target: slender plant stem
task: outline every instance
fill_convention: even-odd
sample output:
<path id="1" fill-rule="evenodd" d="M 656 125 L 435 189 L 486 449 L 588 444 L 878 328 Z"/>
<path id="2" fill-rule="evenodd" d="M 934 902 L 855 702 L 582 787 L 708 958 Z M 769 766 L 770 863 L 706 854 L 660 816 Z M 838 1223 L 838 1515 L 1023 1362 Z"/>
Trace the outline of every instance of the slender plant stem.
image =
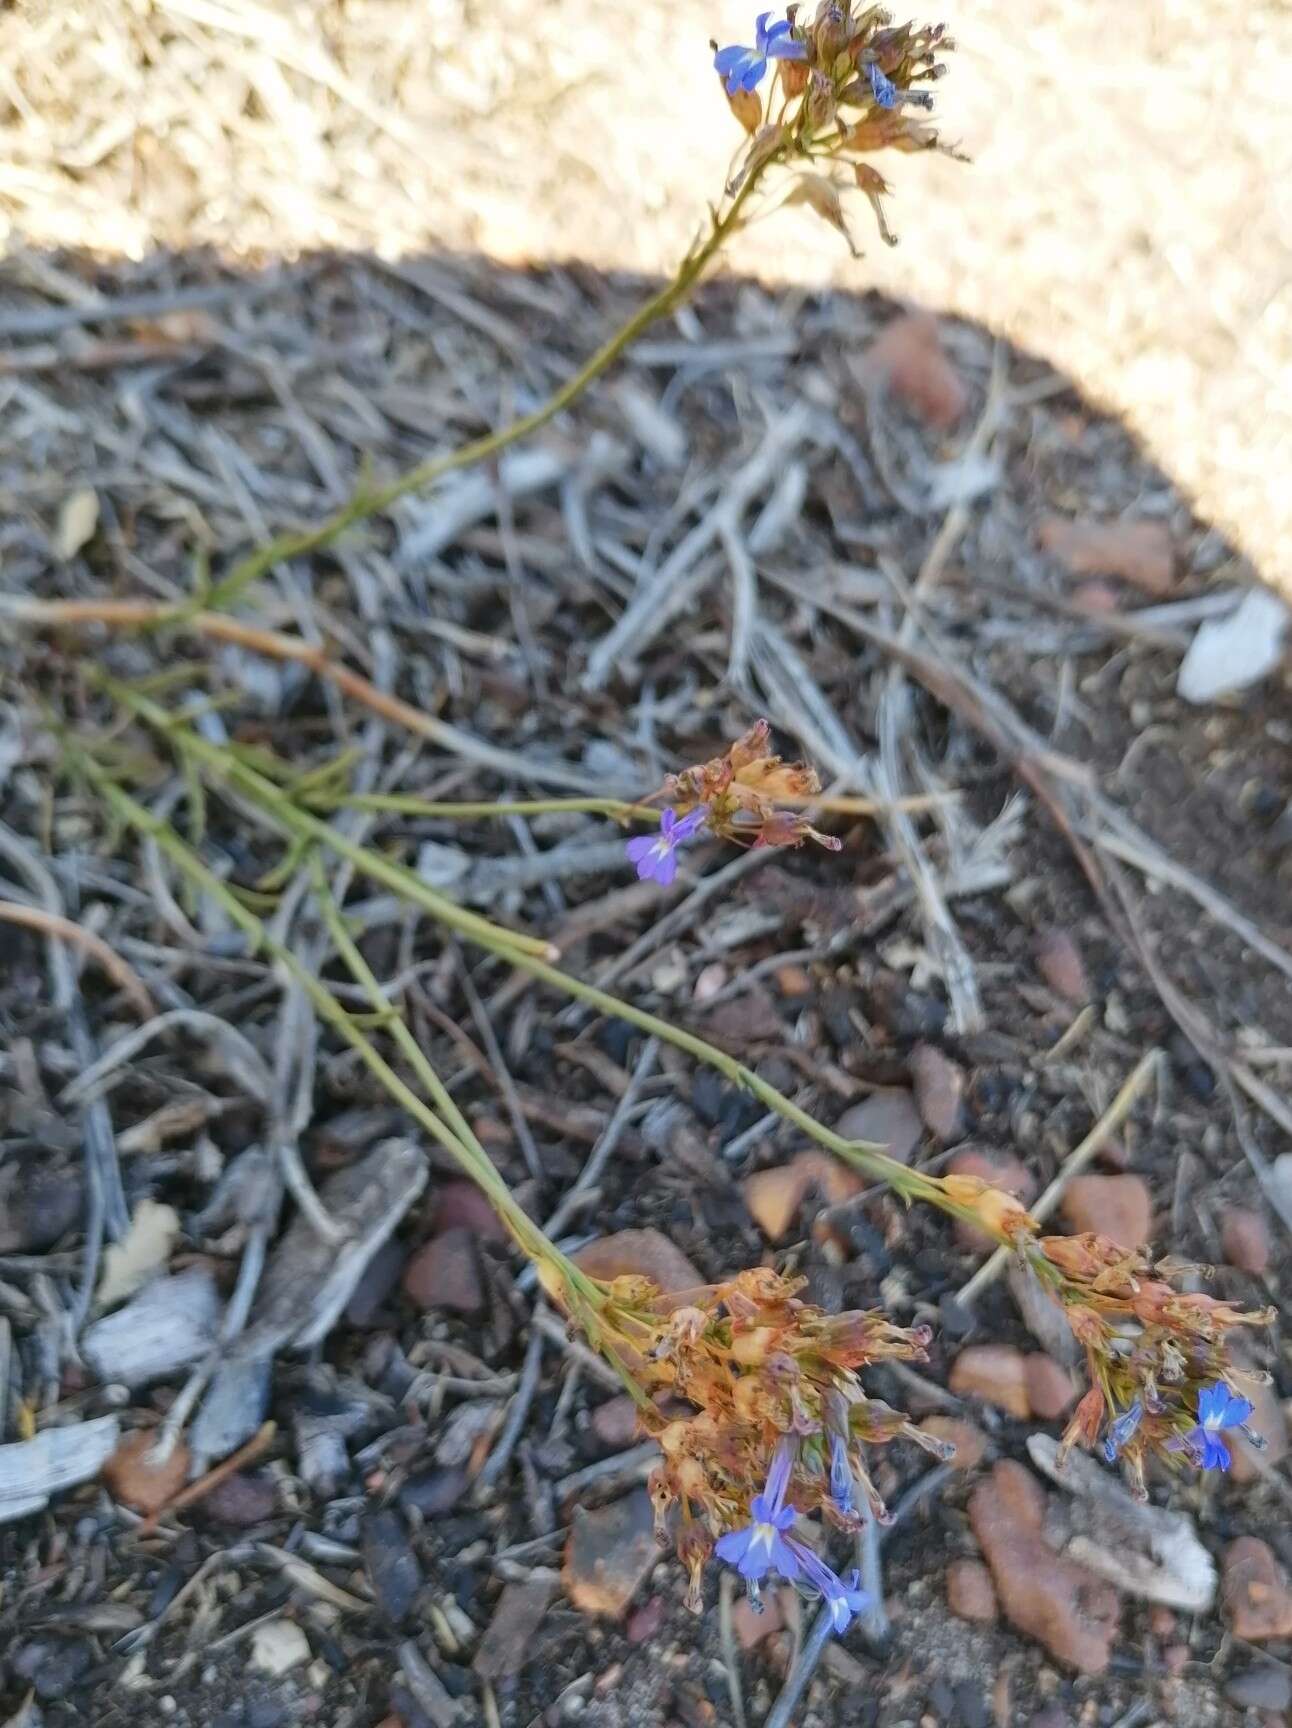
<path id="1" fill-rule="evenodd" d="M 278 786 L 232 751 L 210 742 L 177 722 L 166 710 L 127 685 L 104 678 L 103 687 L 178 747 L 182 756 L 203 761 L 215 777 L 237 785 L 248 797 L 273 813 L 302 840 L 327 840 L 366 874 L 406 898 L 412 898 L 435 917 L 471 941 L 481 934 L 505 933 L 513 946 L 536 955 L 553 956 L 558 952 L 549 942 L 517 932 L 508 932 L 441 895 L 408 870 L 363 847 L 298 808 Z"/>
<path id="2" fill-rule="evenodd" d="M 409 794 L 351 794 L 322 791 L 302 797 L 298 787 L 296 799 L 319 811 L 345 808 L 421 817 L 469 820 L 479 818 L 557 814 L 599 814 L 621 821 L 659 822 L 660 810 L 649 804 L 610 798 L 578 797 L 520 800 L 452 801 L 425 800 Z M 894 800 L 891 804 L 868 798 L 822 794 L 798 796 L 787 794 L 778 795 L 778 803 L 849 815 L 872 815 L 889 808 L 924 810 L 943 805 L 955 797 L 955 793 L 921 794 Z"/>
<path id="3" fill-rule="evenodd" d="M 555 1246 L 519 1206 L 430 1061 L 389 999 L 354 941 L 316 863 L 313 872 L 315 894 L 337 950 L 380 1014 L 387 1016 L 386 1027 L 446 1122 L 472 1156 L 470 1173 L 498 1209 L 523 1252 L 535 1262 L 551 1261 L 559 1265 L 564 1281 L 594 1307 L 598 1305 L 598 1288 Z"/>
<path id="4" fill-rule="evenodd" d="M 452 1117 L 467 1131 L 463 1134 L 440 1118 L 395 1072 L 335 996 L 301 964 L 291 948 L 273 938 L 265 924 L 209 869 L 173 828 L 124 791 L 88 753 L 69 743 L 72 763 L 92 782 L 115 817 L 155 842 L 189 880 L 216 900 L 256 949 L 263 949 L 302 986 L 320 1016 L 347 1040 L 390 1093 L 454 1158 L 491 1199 L 529 1257 L 558 1271 L 563 1281 L 568 1272 L 579 1294 L 595 1304 L 598 1294 L 596 1286 L 576 1269 L 521 1209 L 408 1031 L 351 943 L 339 919 L 329 922 L 334 934 L 340 934 L 362 971 L 364 984 L 398 1042 L 437 1097 L 447 1098 Z"/>
<path id="5" fill-rule="evenodd" d="M 500 428 L 441 455 L 430 458 L 383 485 L 361 489 L 333 515 L 312 528 L 279 536 L 240 560 L 227 576 L 186 609 L 227 608 L 277 563 L 325 548 L 353 525 L 384 510 L 400 498 L 454 472 L 492 458 L 544 426 L 575 401 L 652 324 L 682 304 L 741 221 L 741 211 L 769 166 L 783 154 L 778 150 L 754 165 L 720 217 L 714 217 L 707 237 L 686 256 L 673 278 L 651 297 L 540 406 Z"/>
<path id="6" fill-rule="evenodd" d="M 471 915 L 428 888 L 412 871 L 350 839 L 325 821 L 296 806 L 280 788 L 200 735 L 174 724 L 165 711 L 127 686 L 111 685 L 114 694 L 166 737 L 181 754 L 195 757 L 268 814 L 290 836 L 324 846 L 348 860 L 360 872 L 427 910 L 436 920 L 458 931 L 472 944 L 490 951 L 568 996 L 655 1035 L 716 1070 L 836 1155 L 906 1198 L 928 1201 L 958 1217 L 971 1217 L 946 1197 L 935 1181 L 889 1157 L 880 1145 L 847 1139 L 822 1124 L 745 1064 L 705 1039 L 564 972 L 541 955 L 555 953 L 550 947 Z"/>

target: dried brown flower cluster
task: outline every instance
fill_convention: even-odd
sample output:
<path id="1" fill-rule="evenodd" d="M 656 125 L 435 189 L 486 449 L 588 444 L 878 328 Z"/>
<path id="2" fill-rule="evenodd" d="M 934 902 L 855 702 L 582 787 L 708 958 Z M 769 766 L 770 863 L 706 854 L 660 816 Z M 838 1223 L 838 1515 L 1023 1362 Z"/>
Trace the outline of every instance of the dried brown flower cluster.
<path id="1" fill-rule="evenodd" d="M 881 1520 L 887 1515 L 862 1461 L 861 1448 L 903 1436 L 944 1457 L 946 1444 L 916 1429 L 905 1414 L 864 1394 L 858 1371 L 885 1359 L 924 1360 L 928 1328 L 903 1329 L 875 1310 L 829 1315 L 798 1296 L 805 1281 L 757 1267 L 716 1285 L 665 1299 L 647 1280 L 622 1277 L 609 1286 L 610 1299 L 599 1317 L 608 1342 L 642 1391 L 641 1421 L 659 1441 L 664 1457 L 650 1484 L 661 1532 L 671 1508 L 679 1507 L 678 1552 L 691 1574 L 693 1603 L 698 1606 L 701 1570 L 717 1542 L 751 1524 L 751 1502 L 770 1475 L 779 1448 L 791 1448 L 783 1498 L 798 1512 L 819 1511 L 836 1526 L 855 1529 L 860 1515 L 852 1496 L 855 1485 Z"/>
<path id="2" fill-rule="evenodd" d="M 1169 1280 L 1201 1274 L 1205 1269 L 1170 1261 L 1152 1262 L 1142 1250 L 1126 1251 L 1102 1236 L 1086 1234 L 1072 1237 L 1042 1237 L 1035 1247 L 1059 1276 L 1056 1286 L 1072 1329 L 1084 1352 L 1091 1385 L 1069 1423 L 1063 1443 L 1093 1446 L 1102 1438 L 1106 1458 L 1122 1460 L 1137 1491 L 1144 1494 L 1144 1464 L 1150 1453 L 1175 1466 L 1187 1460 L 1203 1468 L 1227 1468 L 1228 1452 L 1213 1438 L 1224 1428 L 1244 1428 L 1252 1405 L 1229 1390 L 1231 1382 L 1251 1377 L 1235 1371 L 1226 1336 L 1236 1328 L 1269 1324 L 1274 1310 L 1248 1311 L 1202 1292 L 1178 1290 Z M 1218 1388 L 1230 1395 L 1226 1420 L 1208 1420 Z"/>
<path id="3" fill-rule="evenodd" d="M 784 202 L 808 204 L 851 242 L 842 197 L 854 183 L 871 202 L 884 242 L 896 245 L 880 200 L 890 189 L 877 169 L 863 158 L 887 149 L 908 152 L 936 149 L 955 155 L 930 122 L 906 110 L 929 111 L 934 100 L 927 86 L 946 74 L 940 55 L 955 47 L 943 25 L 894 24 L 890 13 L 876 5 L 854 8 L 845 0 L 821 0 L 809 22 L 804 8 L 791 4 L 784 20 L 769 25 L 770 12 L 758 17 L 754 46 L 717 49 L 714 60 L 734 114 L 752 137 L 730 191 L 736 191 L 755 168 L 779 157 L 794 174 Z M 777 68 L 765 103 L 757 89 L 772 62 Z"/>
<path id="4" fill-rule="evenodd" d="M 787 764 L 770 752 L 770 725 L 761 718 L 722 755 L 668 776 L 655 799 L 675 809 L 680 817 L 703 807 L 709 832 L 744 846 L 797 846 L 809 838 L 831 850 L 839 850 L 841 841 L 816 829 L 794 805 L 806 803 L 821 792 L 820 781 L 815 771 L 803 763 Z"/>

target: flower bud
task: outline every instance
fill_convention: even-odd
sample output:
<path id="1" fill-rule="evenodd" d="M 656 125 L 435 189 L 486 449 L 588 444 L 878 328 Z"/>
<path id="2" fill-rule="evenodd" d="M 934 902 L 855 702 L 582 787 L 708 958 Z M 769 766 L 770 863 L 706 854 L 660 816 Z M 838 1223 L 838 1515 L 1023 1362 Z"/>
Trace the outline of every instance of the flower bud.
<path id="1" fill-rule="evenodd" d="M 950 1174 L 941 1179 L 940 1185 L 951 1203 L 969 1213 L 993 1236 L 1011 1239 L 1018 1234 L 1032 1234 L 1036 1228 L 1034 1222 L 1017 1198 L 988 1184 L 980 1178 L 968 1175 Z"/>
<path id="2" fill-rule="evenodd" d="M 778 63 L 779 76 L 784 96 L 791 100 L 802 95 L 808 84 L 809 70 L 806 61 L 782 59 Z"/>
<path id="3" fill-rule="evenodd" d="M 814 131 L 823 131 L 834 121 L 836 110 L 834 86 L 830 78 L 821 70 L 812 70 L 809 76 L 805 108 L 808 120 Z"/>
<path id="4" fill-rule="evenodd" d="M 693 1613 L 702 1612 L 702 1574 L 714 1547 L 713 1540 L 699 1523 L 691 1520 L 683 1524 L 678 1535 L 676 1549 L 678 1557 L 689 1575 L 689 1585 L 686 1600 L 687 1609 Z"/>
<path id="5" fill-rule="evenodd" d="M 648 1481 L 648 1493 L 652 1504 L 655 1540 L 662 1545 L 667 1544 L 667 1517 L 676 1497 L 665 1471 L 658 1469 L 653 1471 Z"/>
<path id="6" fill-rule="evenodd" d="M 1060 1447 L 1060 1456 L 1064 1456 L 1075 1442 L 1087 1448 L 1094 1448 L 1104 1421 L 1105 1401 L 1102 1391 L 1097 1387 L 1091 1387 L 1079 1402 L 1063 1434 Z"/>
<path id="7" fill-rule="evenodd" d="M 850 23 L 846 7 L 837 0 L 821 0 L 812 30 L 812 39 L 816 64 L 828 71 L 832 69 L 837 58 L 847 46 L 850 34 Z"/>
<path id="8" fill-rule="evenodd" d="M 762 101 L 756 91 L 739 89 L 732 93 L 726 91 L 724 82 L 724 89 L 730 109 L 744 129 L 751 136 L 757 132 L 762 122 L 763 116 Z"/>

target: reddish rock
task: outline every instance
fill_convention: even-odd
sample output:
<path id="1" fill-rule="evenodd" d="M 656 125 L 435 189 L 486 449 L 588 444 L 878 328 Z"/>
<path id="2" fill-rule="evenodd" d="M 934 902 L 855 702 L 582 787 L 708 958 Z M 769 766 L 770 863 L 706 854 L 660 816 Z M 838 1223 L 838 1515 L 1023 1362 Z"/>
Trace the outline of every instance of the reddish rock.
<path id="1" fill-rule="evenodd" d="M 749 1651 L 784 1628 L 786 1621 L 784 1610 L 783 1593 L 779 1588 L 764 1593 L 762 1613 L 756 1612 L 750 1600 L 743 1595 L 737 1599 L 732 1610 L 733 1629 L 742 1649 Z"/>
<path id="2" fill-rule="evenodd" d="M 839 1205 L 857 1194 L 863 1185 L 861 1177 L 839 1159 L 818 1150 L 800 1152 L 788 1165 L 757 1172 L 745 1179 L 741 1189 L 750 1215 L 771 1242 L 780 1242 L 795 1222 L 809 1189 L 819 1192 L 827 1205 Z"/>
<path id="3" fill-rule="evenodd" d="M 571 1601 L 584 1612 L 608 1618 L 621 1618 L 654 1568 L 662 1552 L 654 1536 L 654 1518 L 650 1497 L 643 1487 L 620 1500 L 595 1510 L 576 1507 L 564 1557 L 563 1582 Z"/>
<path id="4" fill-rule="evenodd" d="M 653 1596 L 632 1612 L 626 1623 L 625 1634 L 629 1643 L 638 1644 L 649 1641 L 656 1636 L 664 1622 L 666 1610 L 665 1601 L 661 1596 Z"/>
<path id="5" fill-rule="evenodd" d="M 948 1566 L 946 1577 L 946 1592 L 948 1606 L 953 1613 L 965 1620 L 983 1623 L 994 1623 L 998 1614 L 998 1604 L 990 1572 L 981 1562 L 971 1559 L 957 1559 Z"/>
<path id="6" fill-rule="evenodd" d="M 139 1512 L 150 1515 L 165 1505 L 184 1487 L 188 1477 L 191 1453 L 183 1443 L 176 1444 L 165 1461 L 160 1463 L 152 1461 L 151 1454 L 159 1438 L 155 1430 L 136 1430 L 125 1437 L 102 1469 L 103 1481 L 115 1500 Z"/>
<path id="7" fill-rule="evenodd" d="M 1113 1586 L 1051 1550 L 1042 1536 L 1045 1501 L 1042 1489 L 1025 1467 L 1013 1461 L 1001 1461 L 975 1489 L 969 1503 L 970 1524 L 990 1567 L 1003 1613 L 1014 1627 L 1041 1642 L 1058 1660 L 1085 1674 L 1100 1674 L 1107 1668 L 1119 1621 L 1119 1605 Z"/>
<path id="8" fill-rule="evenodd" d="M 1243 1484 L 1253 1481 L 1261 1474 L 1261 1468 L 1277 1467 L 1289 1452 L 1288 1424 L 1282 1405 L 1273 1387 L 1267 1383 L 1245 1379 L 1235 1381 L 1235 1389 L 1251 1401 L 1254 1410 L 1249 1426 L 1267 1442 L 1263 1449 L 1254 1448 L 1239 1432 L 1231 1432 L 1227 1437 L 1231 1443 L 1232 1466 L 1231 1474 L 1234 1481 Z"/>
<path id="9" fill-rule="evenodd" d="M 1222 1248 L 1227 1262 L 1242 1271 L 1254 1275 L 1262 1274 L 1268 1266 L 1271 1249 L 1269 1232 L 1264 1218 L 1259 1212 L 1233 1206 L 1226 1212 L 1221 1225 Z"/>
<path id="10" fill-rule="evenodd" d="M 1167 1673 L 1173 1677 L 1179 1677 L 1183 1672 L 1192 1658 L 1192 1653 L 1188 1644 L 1174 1643 L 1165 1647 L 1162 1652 L 1163 1665 Z"/>
<path id="11" fill-rule="evenodd" d="M 1093 580 L 1080 583 L 1072 594 L 1072 603 L 1081 610 L 1096 616 L 1105 616 L 1116 613 L 1121 610 L 1121 598 L 1116 588 L 1109 581 Z"/>
<path id="12" fill-rule="evenodd" d="M 867 353 L 867 365 L 872 375 L 884 378 L 891 393 L 917 417 L 936 430 L 949 432 L 967 411 L 969 396 L 967 385 L 941 344 L 937 320 L 930 314 L 923 312 L 902 315 L 888 322 Z"/>
<path id="13" fill-rule="evenodd" d="M 957 1470 L 966 1472 L 976 1467 L 983 1459 L 987 1445 L 987 1436 L 975 1424 L 965 1419 L 941 1414 L 934 1414 L 924 1418 L 919 1425 L 920 1430 L 954 1446 L 955 1454 L 949 1461 Z"/>
<path id="14" fill-rule="evenodd" d="M 1107 1237 L 1118 1246 L 1127 1249 L 1142 1247 L 1147 1243 L 1151 1232 L 1152 1210 L 1149 1190 L 1141 1177 L 1128 1175 L 1081 1175 L 1072 1182 L 1062 1199 L 1062 1214 L 1075 1233 L 1091 1232 Z"/>
<path id="15" fill-rule="evenodd" d="M 639 1434 L 637 1405 L 629 1394 L 625 1393 L 614 1397 L 597 1406 L 591 1417 L 591 1427 L 598 1441 L 610 1451 L 623 1450 L 632 1444 Z"/>
<path id="16" fill-rule="evenodd" d="M 1222 1595 L 1225 1614 L 1236 1637 L 1254 1642 L 1292 1637 L 1292 1591 L 1286 1574 L 1268 1545 L 1256 1537 L 1244 1536 L 1231 1543 L 1223 1555 Z"/>
<path id="17" fill-rule="evenodd" d="M 1030 1414 L 1024 1356 L 1015 1347 L 1003 1345 L 978 1345 L 962 1349 L 952 1368 L 949 1384 L 956 1396 L 978 1399 L 1002 1409 L 1014 1416 L 1024 1418 Z"/>
<path id="18" fill-rule="evenodd" d="M 674 1243 L 656 1229 L 625 1230 L 590 1243 L 572 1256 L 580 1268 L 591 1277 L 608 1280 L 622 1276 L 635 1275 L 650 1278 L 664 1293 L 694 1289 L 704 1284 L 702 1275 Z"/>
<path id="19" fill-rule="evenodd" d="M 925 1126 L 945 1145 L 959 1137 L 962 1131 L 964 1097 L 966 1082 L 964 1070 L 935 1046 L 921 1043 L 912 1048 L 909 1064 L 917 1110 Z"/>
<path id="20" fill-rule="evenodd" d="M 453 1180 L 442 1184 L 434 1196 L 431 1215 L 431 1231 L 437 1236 L 451 1229 L 468 1229 L 481 1240 L 501 1242 L 509 1240 L 508 1232 L 499 1215 L 482 1190 L 474 1182 Z"/>
<path id="21" fill-rule="evenodd" d="M 775 976 L 777 986 L 783 996 L 794 999 L 802 998 L 811 994 L 813 986 L 810 974 L 801 966 L 787 965 L 777 969 Z"/>
<path id="22" fill-rule="evenodd" d="M 1036 956 L 1038 969 L 1044 981 L 1055 994 L 1074 1005 L 1081 1005 L 1090 1000 L 1091 991 L 1084 963 L 1074 940 L 1067 930 L 1054 928 L 1041 933 L 1036 944 Z"/>
<path id="23" fill-rule="evenodd" d="M 1074 575 L 1120 577 L 1157 598 L 1169 594 L 1174 586 L 1174 551 L 1169 528 L 1160 521 L 1065 519 L 1053 516 L 1043 519 L 1038 528 L 1038 541 L 1043 550 L 1054 556 Z"/>
<path id="24" fill-rule="evenodd" d="M 750 1216 L 770 1242 L 780 1242 L 795 1222 L 808 1185 L 808 1178 L 790 1164 L 755 1172 L 746 1178 L 742 1185 L 742 1193 Z"/>
<path id="25" fill-rule="evenodd" d="M 277 1491 L 271 1477 L 245 1472 L 236 1472 L 219 1483 L 204 1496 L 201 1505 L 204 1516 L 211 1521 L 228 1526 L 249 1527 L 266 1521 L 275 1514 L 277 1503 Z"/>
<path id="26" fill-rule="evenodd" d="M 922 1136 L 923 1126 L 912 1092 L 901 1089 L 886 1089 L 874 1092 L 862 1102 L 845 1111 L 835 1125 L 835 1131 L 846 1139 L 878 1143 L 889 1156 L 906 1165 Z"/>
<path id="27" fill-rule="evenodd" d="M 1016 1197 L 1026 1207 L 1037 1192 L 1035 1180 L 1025 1165 L 1011 1154 L 970 1145 L 958 1151 L 947 1166 L 948 1173 L 973 1177 Z M 964 1220 L 957 1219 L 955 1225 L 956 1235 L 965 1247 L 982 1250 L 994 1247 L 996 1242 L 987 1232 Z"/>
<path id="28" fill-rule="evenodd" d="M 409 1260 L 402 1278 L 403 1290 L 413 1303 L 423 1309 L 442 1308 L 466 1314 L 480 1312 L 485 1299 L 474 1233 L 466 1227 L 448 1229 L 422 1246 Z"/>
<path id="29" fill-rule="evenodd" d="M 1075 1401 L 1080 1389 L 1074 1376 L 1045 1353 L 1028 1354 L 1025 1359 L 1025 1381 L 1031 1416 L 1043 1421 L 1053 1421 L 1064 1415 Z"/>

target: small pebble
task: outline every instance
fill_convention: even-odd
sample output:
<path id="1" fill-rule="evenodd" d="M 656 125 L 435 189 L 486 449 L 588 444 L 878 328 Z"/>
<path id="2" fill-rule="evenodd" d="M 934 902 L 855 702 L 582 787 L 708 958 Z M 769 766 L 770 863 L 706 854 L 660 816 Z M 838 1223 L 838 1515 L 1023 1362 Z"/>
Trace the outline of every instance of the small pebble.
<path id="1" fill-rule="evenodd" d="M 1090 999 L 1091 991 L 1084 963 L 1071 934 L 1065 930 L 1055 928 L 1043 932 L 1036 944 L 1037 965 L 1043 979 L 1055 994 L 1074 1005 L 1082 1005 Z"/>
<path id="2" fill-rule="evenodd" d="M 158 1441 L 157 1431 L 141 1429 L 128 1434 L 103 1469 L 104 1483 L 116 1501 L 148 1515 L 160 1509 L 182 1489 L 187 1481 L 190 1461 L 189 1449 L 181 1443 L 176 1444 L 164 1462 L 156 1463 L 150 1457 Z"/>
<path id="3" fill-rule="evenodd" d="M 1268 1268 L 1271 1250 L 1270 1234 L 1264 1218 L 1259 1212 L 1234 1206 L 1226 1212 L 1221 1225 L 1222 1248 L 1227 1262 L 1241 1271 L 1258 1276 Z"/>
<path id="4" fill-rule="evenodd" d="M 263 1522 L 272 1517 L 276 1509 L 277 1493 L 273 1480 L 267 1476 L 236 1471 L 208 1492 L 201 1503 L 204 1515 L 213 1522 L 238 1527 L 249 1527 Z"/>
<path id="5" fill-rule="evenodd" d="M 309 1641 L 303 1629 L 295 1622 L 279 1618 L 259 1626 L 252 1632 L 250 1659 L 252 1668 L 275 1678 L 311 1660 L 311 1651 Z"/>
<path id="6" fill-rule="evenodd" d="M 951 1611 L 962 1619 L 985 1624 L 994 1623 L 999 1613 L 995 1589 L 988 1569 L 979 1561 L 966 1558 L 953 1561 L 947 1569 L 946 1580 L 947 1603 Z"/>

